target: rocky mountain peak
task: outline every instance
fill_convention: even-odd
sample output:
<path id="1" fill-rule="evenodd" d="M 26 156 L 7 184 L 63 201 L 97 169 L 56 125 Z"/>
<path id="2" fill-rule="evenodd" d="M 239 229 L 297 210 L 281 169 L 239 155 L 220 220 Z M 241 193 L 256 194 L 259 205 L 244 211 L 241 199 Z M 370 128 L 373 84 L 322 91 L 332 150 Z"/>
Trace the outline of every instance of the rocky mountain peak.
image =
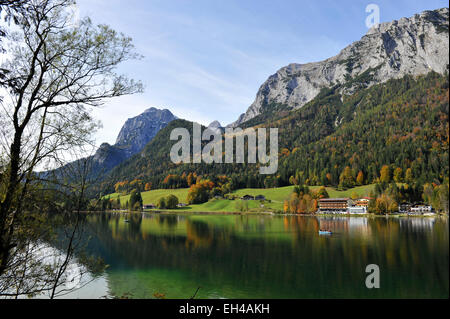
<path id="1" fill-rule="evenodd" d="M 165 109 L 161 110 L 153 107 L 146 110 L 141 114 L 127 120 L 121 129 L 115 144 L 111 145 L 107 143 L 102 143 L 94 155 L 89 157 L 92 161 L 92 170 L 89 175 L 96 178 L 105 174 L 115 167 L 143 149 L 145 145 L 151 141 L 161 129 L 165 127 L 173 120 L 178 119 L 169 110 Z M 66 165 L 74 165 L 79 161 L 75 161 Z"/>
<path id="2" fill-rule="evenodd" d="M 215 120 L 216 121 L 211 122 L 208 126 L 207 128 L 219 133 L 222 133 L 223 132 L 223 128 L 219 121 Z"/>
<path id="3" fill-rule="evenodd" d="M 127 120 L 120 131 L 116 141 L 115 146 L 121 148 L 126 152 L 128 157 L 140 151 L 155 135 L 171 121 L 177 119 L 168 109 L 159 109 L 152 107 L 135 117 L 131 118 Z"/>
<path id="4" fill-rule="evenodd" d="M 330 87 L 336 84 L 352 83 L 341 90 L 341 94 L 352 94 L 356 87 L 365 87 L 384 82 L 392 78 L 400 78 L 408 74 L 415 75 L 425 74 L 431 71 L 443 74 L 449 69 L 449 30 L 449 8 L 443 8 L 436 10 L 423 12 L 412 17 L 380 24 L 372 28 L 358 41 L 351 44 L 345 48 L 337 55 L 326 60 L 314 63 L 300 64 L 293 63 L 280 69 L 262 84 L 252 105 L 230 126 L 236 126 L 264 112 L 275 105 L 283 105 L 292 109 L 300 108 L 317 96 L 321 89 L 325 87 Z"/>

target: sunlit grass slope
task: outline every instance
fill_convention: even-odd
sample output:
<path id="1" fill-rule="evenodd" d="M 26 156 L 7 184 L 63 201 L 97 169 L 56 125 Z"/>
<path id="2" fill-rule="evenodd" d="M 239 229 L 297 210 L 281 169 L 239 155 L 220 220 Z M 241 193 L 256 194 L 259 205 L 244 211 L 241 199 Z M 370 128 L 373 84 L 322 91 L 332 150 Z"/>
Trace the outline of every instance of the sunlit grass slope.
<path id="1" fill-rule="evenodd" d="M 294 189 L 294 186 L 286 186 L 277 188 L 261 189 L 247 188 L 234 191 L 233 194 L 239 197 L 246 195 L 264 195 L 268 201 L 262 204 L 258 201 L 247 201 L 243 205 L 251 211 L 265 211 L 282 210 L 284 200 L 287 199 Z M 197 212 L 236 212 L 240 211 L 240 200 L 213 199 L 206 203 L 193 205 L 183 208 L 176 209 L 176 211 Z M 178 197 L 180 203 L 187 203 L 188 187 L 181 189 L 159 189 L 141 193 L 144 204 L 156 204 L 159 198 L 172 194 Z M 374 184 L 357 187 L 343 191 L 339 191 L 331 187 L 326 188 L 330 197 L 350 197 L 355 194 L 359 196 L 367 196 L 374 188 Z M 117 193 L 106 195 L 115 200 L 119 197 L 123 206 L 129 199 L 130 195 L 121 195 Z M 310 190 L 316 190 L 319 186 L 311 186 Z"/>

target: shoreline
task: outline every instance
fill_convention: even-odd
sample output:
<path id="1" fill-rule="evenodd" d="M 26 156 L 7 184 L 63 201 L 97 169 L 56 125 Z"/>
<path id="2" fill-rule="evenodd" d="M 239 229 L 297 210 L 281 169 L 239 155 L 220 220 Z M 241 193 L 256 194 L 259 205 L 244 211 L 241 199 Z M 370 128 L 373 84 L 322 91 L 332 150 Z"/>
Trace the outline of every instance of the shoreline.
<path id="1" fill-rule="evenodd" d="M 80 211 L 83 213 L 113 213 L 136 214 L 165 215 L 181 214 L 186 215 L 257 215 L 280 216 L 291 216 L 314 217 L 364 217 L 369 218 L 373 217 L 378 218 L 402 218 L 406 217 L 421 218 L 425 218 L 429 217 L 433 218 L 438 217 L 448 217 L 448 213 L 436 213 L 432 215 L 403 214 L 392 214 L 378 215 L 373 213 L 361 214 L 321 214 L 319 213 L 315 214 L 308 213 L 310 214 L 276 213 L 268 211 L 264 212 L 233 212 L 193 211 L 179 210 L 181 211 L 176 210 L 155 210 L 145 211 L 137 212 L 139 211 L 119 210 L 93 211 Z"/>

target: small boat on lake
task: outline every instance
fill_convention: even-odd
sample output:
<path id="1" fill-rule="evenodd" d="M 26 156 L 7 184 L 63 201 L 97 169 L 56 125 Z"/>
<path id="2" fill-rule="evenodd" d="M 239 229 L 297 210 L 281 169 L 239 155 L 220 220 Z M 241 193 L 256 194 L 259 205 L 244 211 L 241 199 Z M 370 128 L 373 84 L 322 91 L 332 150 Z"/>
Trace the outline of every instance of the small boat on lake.
<path id="1" fill-rule="evenodd" d="M 330 235 L 333 233 L 329 230 L 319 230 L 319 235 Z"/>

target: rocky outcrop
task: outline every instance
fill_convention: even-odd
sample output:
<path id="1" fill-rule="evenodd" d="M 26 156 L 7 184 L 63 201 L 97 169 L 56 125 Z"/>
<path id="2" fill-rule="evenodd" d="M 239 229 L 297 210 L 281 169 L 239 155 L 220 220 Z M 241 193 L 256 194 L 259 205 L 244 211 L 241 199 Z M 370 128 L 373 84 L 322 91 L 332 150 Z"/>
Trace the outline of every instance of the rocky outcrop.
<path id="1" fill-rule="evenodd" d="M 128 158 L 127 157 L 126 152 L 119 148 L 111 145 L 107 143 L 103 143 L 98 149 L 93 157 L 93 161 L 97 167 L 101 167 L 104 171 L 108 171 Z"/>
<path id="2" fill-rule="evenodd" d="M 161 110 L 153 107 L 148 109 L 141 114 L 133 118 L 127 120 L 120 131 L 114 146 L 123 150 L 128 158 L 129 157 L 141 151 L 148 142 L 163 128 L 170 122 L 175 119 L 178 119 L 169 110 L 165 109 Z"/>
<path id="3" fill-rule="evenodd" d="M 221 134 L 224 132 L 224 128 L 222 126 L 219 121 L 218 122 L 217 120 L 210 123 L 207 128 L 212 130 L 213 131 L 218 133 Z"/>
<path id="4" fill-rule="evenodd" d="M 173 120 L 178 119 L 167 109 L 162 110 L 151 107 L 141 114 L 133 118 L 128 119 L 122 127 L 114 145 L 106 143 L 101 144 L 94 155 L 84 159 L 69 163 L 65 167 L 78 167 L 80 162 L 88 160 L 90 164 L 90 170 L 89 177 L 96 178 L 105 174 L 115 167 L 143 149 L 147 143 L 149 143 L 161 129 L 165 127 Z M 63 174 L 64 168 L 51 171 L 56 174 Z M 52 172 L 44 172 L 44 174 L 48 174 Z"/>
<path id="5" fill-rule="evenodd" d="M 443 8 L 432 11 L 425 11 L 410 18 L 403 18 L 399 20 L 381 24 L 369 30 L 365 36 L 345 48 L 336 56 L 320 62 L 304 64 L 291 64 L 282 68 L 276 73 L 268 78 L 259 89 L 255 101 L 241 117 L 230 126 L 237 126 L 262 113 L 275 104 L 288 106 L 293 109 L 300 108 L 315 97 L 322 88 L 345 83 L 349 84 L 341 87 L 341 94 L 350 94 L 358 87 L 371 85 L 384 82 L 392 78 L 400 78 L 408 74 L 415 75 L 425 74 L 432 71 L 443 74 L 449 67 L 449 8 Z"/>

